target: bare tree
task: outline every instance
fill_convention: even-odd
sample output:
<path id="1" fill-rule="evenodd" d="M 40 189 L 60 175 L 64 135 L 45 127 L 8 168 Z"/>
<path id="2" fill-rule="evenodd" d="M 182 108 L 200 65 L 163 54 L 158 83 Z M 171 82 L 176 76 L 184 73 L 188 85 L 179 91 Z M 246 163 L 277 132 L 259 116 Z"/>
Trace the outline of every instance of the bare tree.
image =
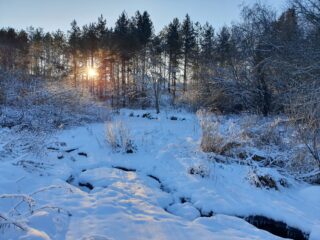
<path id="1" fill-rule="evenodd" d="M 320 28 L 320 0 L 291 0 L 291 2 L 293 6 L 298 12 L 299 13 L 304 16 L 307 21 L 308 21 L 313 25 L 317 26 L 317 28 Z"/>
<path id="2" fill-rule="evenodd" d="M 316 162 L 317 164 L 316 168 L 320 171 L 320 104 L 319 106 L 320 98 L 320 85 L 315 83 L 300 84 L 297 88 L 294 94 L 291 95 L 290 103 L 287 109 L 291 117 L 291 121 L 294 123 L 298 130 L 299 136 Z"/>

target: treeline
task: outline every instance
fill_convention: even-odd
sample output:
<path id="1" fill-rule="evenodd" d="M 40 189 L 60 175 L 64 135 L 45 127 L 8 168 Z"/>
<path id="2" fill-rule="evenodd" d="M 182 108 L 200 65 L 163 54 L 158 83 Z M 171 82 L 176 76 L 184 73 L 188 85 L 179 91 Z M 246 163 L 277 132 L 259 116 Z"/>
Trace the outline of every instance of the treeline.
<path id="1" fill-rule="evenodd" d="M 107 26 L 106 20 L 101 15 L 96 22 L 80 27 L 74 20 L 67 34 L 60 31 L 46 33 L 41 29 L 30 28 L 26 30 L 17 31 L 11 28 L 0 29 L 0 68 L 5 71 L 21 71 L 31 75 L 41 76 L 45 79 L 58 78 L 67 78 L 79 89 L 87 88 L 100 97 L 109 101 L 115 107 L 133 105 L 145 107 L 154 104 L 159 112 L 161 96 L 165 96 L 171 104 L 185 104 L 195 109 L 202 107 L 221 112 L 231 112 L 250 111 L 267 115 L 271 113 L 292 112 L 299 116 L 305 112 L 305 106 L 318 103 L 320 67 L 320 0 L 292 0 L 288 9 L 278 16 L 272 9 L 260 4 L 243 8 L 241 22 L 216 30 L 208 23 L 203 25 L 192 21 L 188 15 L 181 21 L 175 18 L 156 35 L 148 12 L 136 12 L 135 16 L 129 18 L 125 12 L 120 15 L 114 27 Z"/>

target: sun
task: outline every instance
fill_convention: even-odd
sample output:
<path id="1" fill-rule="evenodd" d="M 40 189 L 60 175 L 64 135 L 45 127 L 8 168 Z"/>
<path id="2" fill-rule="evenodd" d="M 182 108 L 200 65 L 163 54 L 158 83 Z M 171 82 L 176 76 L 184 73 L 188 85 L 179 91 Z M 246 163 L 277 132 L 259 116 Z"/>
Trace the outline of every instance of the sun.
<path id="1" fill-rule="evenodd" d="M 87 71 L 87 73 L 89 78 L 93 78 L 97 76 L 97 72 L 96 69 L 95 69 L 91 67 L 89 67 Z"/>

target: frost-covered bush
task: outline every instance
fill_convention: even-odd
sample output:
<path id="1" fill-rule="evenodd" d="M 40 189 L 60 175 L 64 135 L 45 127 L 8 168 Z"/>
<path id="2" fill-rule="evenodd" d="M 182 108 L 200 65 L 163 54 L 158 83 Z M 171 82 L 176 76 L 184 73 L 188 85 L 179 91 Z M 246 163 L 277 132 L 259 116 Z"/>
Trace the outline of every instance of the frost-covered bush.
<path id="1" fill-rule="evenodd" d="M 248 115 L 244 114 L 238 115 L 222 115 L 220 116 L 202 111 L 198 113 L 202 130 L 202 136 L 201 147 L 204 152 L 213 152 L 224 155 L 237 156 L 241 155 L 242 158 L 252 157 L 258 155 L 254 151 L 258 149 L 262 150 L 265 149 L 269 149 L 273 147 L 280 149 L 285 148 L 286 143 L 283 135 L 288 131 L 285 126 L 285 119 L 277 118 L 276 119 L 260 117 L 256 115 Z"/>
<path id="2" fill-rule="evenodd" d="M 250 184 L 258 188 L 261 188 L 279 190 L 280 188 L 281 187 L 286 188 L 290 187 L 290 185 L 286 178 L 281 177 L 279 176 L 275 176 L 272 174 L 259 172 L 257 169 L 253 168 L 248 173 L 246 178 Z"/>
<path id="3" fill-rule="evenodd" d="M 199 111 L 198 116 L 200 119 L 200 123 L 202 130 L 201 147 L 204 152 L 213 152 L 219 154 L 226 155 L 230 155 L 231 150 L 235 148 L 239 147 L 243 144 L 245 137 L 241 129 L 237 129 L 236 124 L 231 123 L 226 128 L 222 123 L 219 117 L 211 115 L 203 111 Z"/>
<path id="4" fill-rule="evenodd" d="M 44 79 L 40 79 L 18 73 L 14 74 L 0 71 L 1 86 L 4 92 L 6 100 L 4 104 L 0 105 L 0 129 L 7 132 L 2 134 L 6 143 L 0 151 L 0 159 L 3 158 L 7 159 L 14 156 L 17 152 L 31 151 L 40 153 L 46 138 L 50 137 L 51 134 L 60 129 L 67 128 L 93 122 L 101 121 L 109 119 L 109 111 L 104 107 L 95 102 L 88 94 L 79 91 L 69 85 L 67 80 L 57 80 L 53 81 Z"/>
<path id="5" fill-rule="evenodd" d="M 253 165 L 257 164 L 262 166 L 273 167 L 284 169 L 294 175 L 298 178 L 312 182 L 320 182 L 320 171 L 316 168 L 317 162 L 301 139 L 297 128 L 291 124 L 290 120 L 286 116 L 268 117 L 264 117 L 256 115 L 243 114 L 237 115 L 217 115 L 203 111 L 198 111 L 198 116 L 202 130 L 201 149 L 205 152 L 210 152 L 228 157 L 228 162 L 235 161 L 240 163 Z M 221 156 L 216 156 L 215 159 L 220 161 Z"/>
<path id="6" fill-rule="evenodd" d="M 110 122 L 112 123 L 107 123 L 106 128 L 106 138 L 107 142 L 111 147 L 114 151 L 120 151 L 124 153 L 134 153 L 137 149 L 136 145 L 135 145 L 130 133 L 129 128 L 128 130 L 122 122 Z"/>
<path id="7" fill-rule="evenodd" d="M 320 104 L 319 106 L 320 98 L 320 89 L 317 78 L 307 83 L 296 83 L 300 84 L 295 87 L 296 91 L 292 95 L 290 100 L 290 104 L 286 110 L 288 115 L 290 116 L 290 120 L 297 130 L 299 138 L 309 152 L 317 163 L 314 167 L 320 171 Z"/>
<path id="8" fill-rule="evenodd" d="M 257 128 L 255 133 L 253 137 L 256 145 L 259 146 L 273 145 L 276 146 L 281 147 L 284 145 L 283 138 L 284 137 L 280 135 L 285 131 L 287 131 L 286 127 L 285 126 L 285 120 L 284 120 L 280 118 L 279 118 L 268 120 L 264 123 L 258 123 L 260 126 Z"/>
<path id="9" fill-rule="evenodd" d="M 228 136 L 223 136 L 220 132 L 220 122 L 216 122 L 211 124 L 205 125 L 202 128 L 203 133 L 201 141 L 201 147 L 204 152 L 212 152 L 224 155 L 227 155 L 232 149 L 241 145 L 241 143 L 236 141 L 232 137 Z"/>
<path id="10" fill-rule="evenodd" d="M 57 206 L 47 205 L 41 205 L 41 201 L 36 201 L 36 198 L 40 193 L 57 190 L 59 191 L 64 190 L 62 191 L 72 192 L 72 189 L 61 186 L 52 185 L 38 190 L 30 194 L 0 194 L 0 202 L 2 205 L 2 212 L 0 212 L 0 227 L 1 235 L 5 231 L 10 229 L 10 228 L 21 231 L 21 233 L 31 235 L 37 239 L 49 239 L 49 236 L 45 233 L 32 228 L 29 224 L 31 218 L 39 213 L 46 214 L 50 213 L 54 214 L 56 219 L 64 215 L 64 217 L 71 217 L 72 215 L 69 211 L 63 208 Z"/>
<path id="11" fill-rule="evenodd" d="M 6 102 L 2 109 L 2 114 L 0 117 L 0 126 L 11 128 L 17 126 L 35 133 L 51 132 L 60 128 L 64 128 L 90 122 L 94 122 L 108 118 L 109 113 L 106 109 L 94 102 L 92 98 L 87 94 L 85 94 L 70 86 L 66 80 L 57 80 L 53 81 L 35 78 L 19 74 L 0 73 L 2 80 L 2 86 L 5 92 Z"/>
<path id="12" fill-rule="evenodd" d="M 259 188 L 273 189 L 278 190 L 277 182 L 276 181 L 271 175 L 267 174 L 259 174 L 254 170 L 253 170 L 249 172 L 247 176 L 247 181 L 248 179 L 249 183 Z"/>
<path id="13" fill-rule="evenodd" d="M 306 147 L 302 144 L 293 147 L 290 152 L 290 158 L 286 163 L 285 167 L 294 173 L 295 173 L 296 177 L 303 180 L 313 183 L 320 183 L 320 171 L 314 166 L 317 166 L 317 162 Z"/>

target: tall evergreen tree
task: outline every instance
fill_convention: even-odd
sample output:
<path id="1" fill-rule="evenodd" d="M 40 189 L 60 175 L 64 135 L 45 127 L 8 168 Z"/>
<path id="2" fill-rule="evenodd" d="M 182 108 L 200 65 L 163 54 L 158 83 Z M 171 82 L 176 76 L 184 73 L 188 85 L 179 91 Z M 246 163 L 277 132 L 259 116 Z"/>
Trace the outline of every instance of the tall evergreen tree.
<path id="1" fill-rule="evenodd" d="M 81 46 L 81 31 L 77 24 L 76 20 L 73 20 L 71 23 L 71 30 L 67 33 L 69 33 L 68 41 L 69 45 L 69 50 L 72 60 L 72 71 L 74 82 L 75 87 L 78 73 L 78 62 L 79 54 L 81 50 L 80 48 Z"/>
<path id="2" fill-rule="evenodd" d="M 59 76 L 65 75 L 66 73 L 67 68 L 66 68 L 68 56 L 66 40 L 66 36 L 65 35 L 61 30 L 57 30 L 52 34 L 53 40 L 53 47 L 52 45 L 53 51 L 53 57 L 52 62 L 55 72 L 56 75 Z"/>
<path id="3" fill-rule="evenodd" d="M 201 47 L 201 56 L 202 60 L 206 63 L 208 63 L 212 61 L 214 57 L 214 52 L 215 44 L 214 31 L 213 27 L 208 23 L 207 23 L 203 26 L 202 31 L 200 43 Z"/>
<path id="4" fill-rule="evenodd" d="M 85 25 L 83 28 L 83 46 L 84 48 L 87 52 L 89 59 L 91 69 L 92 68 L 94 68 L 94 57 L 95 53 L 98 48 L 99 41 L 98 34 L 96 28 L 96 24 L 94 23 L 90 23 L 89 25 Z"/>
<path id="5" fill-rule="evenodd" d="M 136 14 L 135 18 L 137 30 L 137 35 L 141 51 L 142 64 L 141 79 L 142 80 L 141 87 L 141 91 L 144 92 L 145 79 L 146 75 L 146 61 L 148 44 L 149 44 L 152 38 L 153 32 L 153 24 L 148 13 L 149 12 L 144 11 L 142 15 L 138 10 Z"/>
<path id="6" fill-rule="evenodd" d="M 126 104 L 127 91 L 126 80 L 126 63 L 129 58 L 130 58 L 131 53 L 130 51 L 132 42 L 128 41 L 128 40 L 130 36 L 130 22 L 125 12 L 122 12 L 122 13 L 116 22 L 116 25 L 114 31 L 114 39 L 116 44 L 116 48 L 119 54 L 119 56 L 121 60 L 121 79 L 122 93 L 122 105 L 125 106 Z"/>
<path id="7" fill-rule="evenodd" d="M 28 60 L 29 46 L 29 40 L 27 32 L 23 30 L 22 30 L 18 33 L 17 40 L 17 45 L 19 53 L 18 55 L 17 64 L 19 65 L 16 67 L 25 72 L 28 70 L 29 58 Z"/>
<path id="8" fill-rule="evenodd" d="M 187 72 L 189 65 L 190 62 L 195 49 L 196 44 L 195 33 L 193 25 L 188 14 L 187 14 L 184 21 L 182 25 L 182 30 L 183 50 L 183 58 L 184 63 L 183 70 L 183 92 L 185 92 L 187 88 Z"/>
<path id="9" fill-rule="evenodd" d="M 169 25 L 167 31 L 166 37 L 167 45 L 167 49 L 169 56 L 169 76 L 168 87 L 168 91 L 171 92 L 171 88 L 170 81 L 172 81 L 172 86 L 173 104 L 175 101 L 176 94 L 177 74 L 179 65 L 179 61 L 181 57 L 182 47 L 181 29 L 181 25 L 178 19 L 174 18 L 172 22 Z"/>
<path id="10" fill-rule="evenodd" d="M 222 66 L 226 66 L 231 64 L 231 53 L 232 49 L 231 40 L 231 34 L 226 26 L 224 26 L 218 35 L 217 42 L 217 48 L 218 59 L 220 63 Z"/>
<path id="11" fill-rule="evenodd" d="M 32 61 L 31 66 L 31 68 L 32 74 L 36 75 L 40 75 L 43 74 L 43 64 L 44 60 L 43 53 L 43 40 L 44 34 L 43 29 L 39 28 L 36 29 L 30 28 L 30 33 L 29 33 L 31 41 L 30 53 Z"/>

